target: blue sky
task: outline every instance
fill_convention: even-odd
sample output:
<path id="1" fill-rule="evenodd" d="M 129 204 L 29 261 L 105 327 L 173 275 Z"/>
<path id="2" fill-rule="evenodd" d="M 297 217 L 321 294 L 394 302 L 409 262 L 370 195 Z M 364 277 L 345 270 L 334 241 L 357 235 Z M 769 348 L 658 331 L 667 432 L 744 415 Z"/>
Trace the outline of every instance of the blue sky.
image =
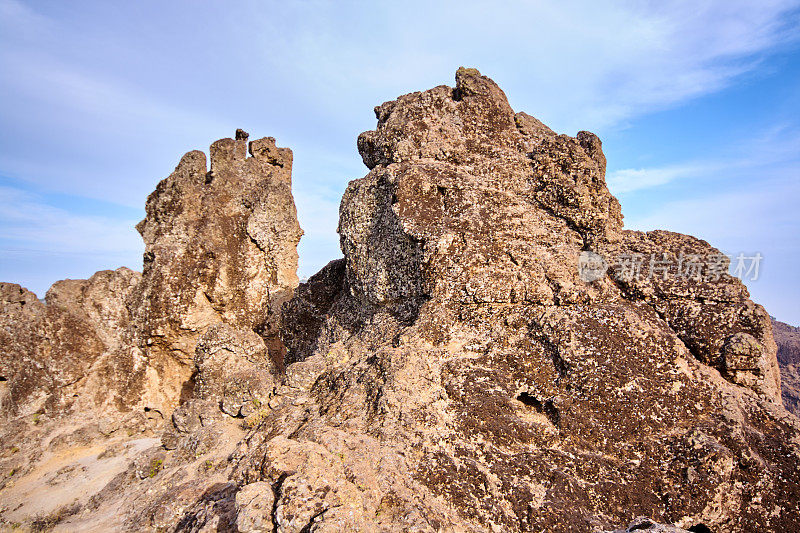
<path id="1" fill-rule="evenodd" d="M 0 0 L 0 279 L 20 283 L 42 296 L 52 282 L 122 265 L 140 270 L 143 245 L 133 226 L 142 216 L 145 197 L 189 149 L 202 149 L 241 126 L 256 137 L 270 135 L 295 151 L 294 190 L 304 237 L 300 246 L 300 276 L 308 276 L 340 254 L 336 232 L 339 199 L 348 181 L 366 174 L 354 145 L 359 132 L 374 128 L 373 106 L 404 93 L 452 83 L 457 66 L 475 66 L 501 84 L 515 109 L 533 114 L 558 131 L 572 135 L 584 128 L 603 138 L 610 188 L 621 200 L 627 228 L 668 229 L 700 236 L 728 253 L 762 253 L 761 278 L 748 284 L 753 298 L 780 319 L 800 325 L 800 237 L 800 0 L 612 2 L 574 1 L 557 2 L 399 2 L 84 2 Z"/>

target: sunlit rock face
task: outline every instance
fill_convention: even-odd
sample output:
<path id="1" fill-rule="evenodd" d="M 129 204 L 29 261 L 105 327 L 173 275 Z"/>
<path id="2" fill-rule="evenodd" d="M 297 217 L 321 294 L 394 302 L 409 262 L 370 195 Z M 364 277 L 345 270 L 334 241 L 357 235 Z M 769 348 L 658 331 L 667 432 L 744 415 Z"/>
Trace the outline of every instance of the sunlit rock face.
<path id="1" fill-rule="evenodd" d="M 209 326 L 222 323 L 255 331 L 265 339 L 273 360 L 280 366 L 284 357 L 283 345 L 277 340 L 281 307 L 298 284 L 296 248 L 302 233 L 298 223 L 291 188 L 292 151 L 287 148 L 277 148 L 274 139 L 268 137 L 247 143 L 247 134 L 239 131 L 236 139 L 222 139 L 211 144 L 209 169 L 204 152 L 195 151 L 185 154 L 174 172 L 159 184 L 147 201 L 147 216 L 137 227 L 145 242 L 143 279 L 131 304 L 138 322 L 139 344 L 151 357 L 176 370 L 175 386 L 182 386 L 192 374 L 195 349 L 198 341 Z"/>
<path id="2" fill-rule="evenodd" d="M 0 371 L 4 388 L 0 401 L 0 415 L 9 418 L 60 413 L 72 410 L 90 410 L 96 412 L 126 412 L 141 404 L 145 379 L 144 357 L 130 343 L 131 316 L 126 301 L 141 279 L 140 274 L 124 267 L 114 271 L 100 271 L 87 280 L 65 280 L 55 283 L 47 293 L 45 300 L 41 301 L 31 292 L 15 284 L 0 283 Z"/>
<path id="3" fill-rule="evenodd" d="M 750 301 L 745 287 L 716 263 L 721 253 L 702 240 L 668 232 L 639 233 L 623 229 L 619 204 L 604 185 L 605 162 L 599 138 L 585 131 L 574 137 L 556 134 L 531 116 L 513 112 L 498 85 L 471 69 L 459 69 L 455 88 L 441 86 L 377 106 L 378 127 L 359 136 L 358 147 L 370 173 L 350 184 L 341 203 L 339 228 L 345 262 L 330 265 L 301 288 L 286 310 L 285 324 L 300 316 L 313 341 L 291 330 L 290 358 L 287 374 L 303 392 L 306 371 L 320 373 L 307 392 L 315 421 L 293 429 L 295 440 L 317 442 L 336 452 L 344 449 L 348 467 L 369 488 L 382 479 L 403 479 L 402 488 L 392 486 L 391 512 L 385 512 L 386 489 L 367 489 L 362 499 L 371 521 L 385 525 L 513 531 L 585 531 L 620 528 L 642 514 L 659 523 L 724 531 L 797 527 L 797 424 L 783 409 L 769 316 Z M 631 256 L 661 261 L 654 275 L 629 276 L 619 258 Z M 243 483 L 279 479 L 259 472 L 250 458 L 263 455 L 245 451 L 236 479 Z M 578 268 L 582 253 L 599 256 L 608 269 L 588 282 Z M 275 431 L 287 415 L 281 410 L 273 425 L 265 421 L 263 431 Z M 697 263 L 691 273 L 678 271 L 685 255 Z M 364 455 L 386 468 L 364 466 L 357 458 Z M 429 503 L 423 516 L 415 515 L 419 499 Z M 360 433 L 369 436 L 370 444 L 352 444 Z M 310 308 L 320 310 L 316 321 L 308 318 Z M 340 279 L 341 289 L 334 297 L 331 287 Z"/>
<path id="4" fill-rule="evenodd" d="M 44 353 L 96 353 L 115 343 L 140 355 L 146 379 L 139 391 L 161 391 L 162 403 L 143 403 L 164 418 L 133 435 L 93 435 L 94 441 L 119 447 L 94 459 L 116 474 L 100 488 L 66 475 L 56 482 L 77 489 L 81 507 L 60 508 L 28 503 L 1 518 L 30 524 L 35 515 L 55 516 L 68 529 L 96 527 L 161 531 L 792 531 L 800 529 L 800 422 L 784 409 L 772 327 L 765 310 L 753 303 L 718 251 L 701 239 L 662 231 L 643 233 L 624 230 L 620 206 L 605 184 L 606 159 L 594 134 L 559 135 L 528 114 L 513 112 L 501 88 L 476 70 L 461 68 L 454 84 L 405 95 L 376 107 L 377 129 L 359 135 L 358 148 L 369 173 L 349 184 L 342 200 L 338 227 L 343 255 L 298 287 L 296 273 L 299 230 L 290 189 L 291 153 L 265 138 L 247 145 L 245 133 L 212 144 L 209 170 L 203 153 L 191 151 L 148 199 L 146 219 L 138 226 L 146 244 L 144 273 L 103 274 L 130 281 L 107 307 L 78 304 L 77 285 L 61 285 L 46 306 L 17 286 L 2 286 L 4 331 L 24 331 L 33 339 L 31 361 L 50 361 Z M 62 319 L 50 316 L 58 306 L 92 326 L 84 337 L 58 346 L 46 332 Z M 46 375 L 3 363 L 3 402 L 20 402 L 23 381 Z M 6 501 L 23 501 L 13 485 L 0 490 Z M 35 429 L 14 438 L 44 446 Z M 28 483 L 47 475 L 31 468 L 22 473 Z M 54 391 L 21 402 L 55 402 Z M 108 325 L 122 324 L 127 336 L 116 336 Z M 76 454 L 77 436 L 62 441 Z M 91 363 L 74 373 L 93 376 Z M 12 454 L 0 466 L 20 463 Z"/>

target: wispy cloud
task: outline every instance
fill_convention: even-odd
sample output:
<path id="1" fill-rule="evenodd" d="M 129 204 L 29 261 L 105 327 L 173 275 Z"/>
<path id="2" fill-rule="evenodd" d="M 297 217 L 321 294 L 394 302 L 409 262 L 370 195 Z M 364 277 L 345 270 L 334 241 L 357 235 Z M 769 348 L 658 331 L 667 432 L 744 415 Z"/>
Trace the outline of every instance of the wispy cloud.
<path id="1" fill-rule="evenodd" d="M 610 189 L 614 194 L 622 194 L 664 185 L 677 180 L 690 178 L 707 177 L 710 173 L 715 172 L 723 166 L 718 163 L 692 163 L 688 164 L 676 165 L 652 168 L 623 169 L 610 173 L 607 178 L 607 182 Z"/>
<path id="2" fill-rule="evenodd" d="M 641 230 L 666 229 L 701 236 L 730 251 L 745 249 L 756 250 L 765 245 L 778 246 L 785 250 L 794 249 L 800 241 L 796 233 L 796 202 L 800 195 L 800 185 L 796 178 L 800 169 L 799 164 L 795 172 L 743 184 L 733 188 L 722 189 L 715 193 L 706 193 L 694 198 L 666 201 L 657 209 L 645 215 L 628 221 L 627 227 Z"/>
<path id="3" fill-rule="evenodd" d="M 87 254 L 140 254 L 143 248 L 142 240 L 134 228 L 137 220 L 121 220 L 109 217 L 82 215 L 74 213 L 49 205 L 34 195 L 11 187 L 0 187 L 0 226 L 2 230 L 1 239 L 5 249 L 16 253 L 31 252 L 41 252 Z"/>
<path id="4" fill-rule="evenodd" d="M 673 182 L 690 179 L 710 181 L 724 175 L 728 186 L 740 179 L 750 181 L 763 178 L 763 173 L 774 172 L 776 166 L 782 169 L 788 165 L 791 173 L 800 171 L 800 130 L 797 125 L 781 123 L 750 138 L 741 140 L 734 145 L 717 149 L 721 153 L 707 159 L 655 167 L 621 169 L 609 173 L 607 177 L 608 185 L 613 194 L 624 194 L 659 187 Z"/>
<path id="5" fill-rule="evenodd" d="M 798 40 L 797 0 L 737 1 L 678 1 L 650 3 L 570 1 L 555 3 L 533 2 L 444 2 L 415 9 L 414 3 L 380 4 L 354 14 L 351 4 L 314 3 L 315 8 L 294 4 L 256 8 L 256 16 L 240 22 L 246 34 L 254 33 L 257 26 L 267 24 L 272 31 L 259 33 L 257 53 L 305 81 L 303 90 L 313 94 L 321 79 L 329 89 L 322 97 L 340 97 L 342 87 L 362 86 L 392 97 L 399 90 L 427 86 L 461 63 L 477 66 L 500 81 L 519 106 L 572 134 L 579 128 L 603 129 L 640 115 L 721 89 L 741 75 L 757 67 L 763 53 Z M 442 27 L 455 28 L 457 38 L 443 38 Z M 296 31 L 282 32 L 280 26 L 288 22 Z"/>

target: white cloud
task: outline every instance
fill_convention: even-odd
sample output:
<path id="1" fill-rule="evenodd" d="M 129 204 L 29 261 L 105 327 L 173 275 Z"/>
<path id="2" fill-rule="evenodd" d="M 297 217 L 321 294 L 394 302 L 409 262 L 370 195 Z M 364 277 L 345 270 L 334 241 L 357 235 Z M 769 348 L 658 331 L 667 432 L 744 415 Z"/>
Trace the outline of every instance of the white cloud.
<path id="1" fill-rule="evenodd" d="M 142 240 L 134 228 L 137 220 L 122 220 L 110 217 L 83 215 L 74 213 L 48 205 L 33 195 L 12 187 L 0 187 L 0 225 L 3 229 L 1 238 L 7 243 L 4 247 L 17 253 L 28 251 L 102 255 L 107 254 L 140 254 L 143 249 Z"/>
<path id="2" fill-rule="evenodd" d="M 705 163 L 707 164 L 688 164 L 651 168 L 629 169 L 623 169 L 612 172 L 607 177 L 607 184 L 613 194 L 622 194 L 663 185 L 679 179 L 707 176 L 720 168 L 719 164 Z"/>
<path id="3" fill-rule="evenodd" d="M 416 7 L 415 2 L 376 5 L 353 14 L 352 5 L 322 3 L 282 6 L 270 22 L 275 6 L 265 8 L 243 24 L 246 34 L 256 34 L 264 56 L 306 81 L 304 89 L 314 95 L 323 81 L 328 94 L 341 99 L 341 88 L 371 88 L 387 97 L 447 81 L 458 64 L 476 66 L 499 81 L 520 107 L 571 134 L 579 128 L 599 129 L 613 126 L 638 115 L 675 104 L 724 88 L 740 75 L 757 67 L 762 53 L 798 39 L 797 0 L 735 1 L 670 1 L 654 3 L 570 1 L 556 3 L 534 2 L 446 2 Z M 265 24 L 272 30 L 257 35 L 255 28 Z M 294 32 L 280 31 L 288 21 Z"/>
<path id="4" fill-rule="evenodd" d="M 697 235 L 732 251 L 750 248 L 754 250 L 765 243 L 774 243 L 774 247 L 779 247 L 786 250 L 793 249 L 798 240 L 797 234 L 791 229 L 797 226 L 796 213 L 796 202 L 800 195 L 800 184 L 796 180 L 799 166 L 782 178 L 774 178 L 750 183 L 731 190 L 725 189 L 713 194 L 705 194 L 696 198 L 667 201 L 654 211 L 635 219 L 626 220 L 626 227 L 643 230 L 664 229 Z"/>
<path id="5" fill-rule="evenodd" d="M 737 179 L 756 180 L 762 178 L 763 173 L 776 173 L 776 167 L 785 172 L 796 173 L 800 163 L 795 164 L 800 158 L 800 130 L 787 124 L 779 124 L 757 135 L 728 147 L 721 147 L 719 151 L 724 154 L 706 160 L 694 161 L 658 167 L 621 169 L 608 173 L 606 180 L 610 190 L 615 194 L 624 194 L 654 188 L 677 181 L 686 179 L 709 180 L 723 174 L 729 184 Z"/>

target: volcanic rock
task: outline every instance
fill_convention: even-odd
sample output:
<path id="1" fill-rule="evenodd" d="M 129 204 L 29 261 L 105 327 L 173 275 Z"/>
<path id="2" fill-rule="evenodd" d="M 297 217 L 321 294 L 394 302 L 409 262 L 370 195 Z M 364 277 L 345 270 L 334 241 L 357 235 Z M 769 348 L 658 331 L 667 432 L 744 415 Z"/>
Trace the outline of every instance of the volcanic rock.
<path id="1" fill-rule="evenodd" d="M 607 189 L 601 141 L 592 133 L 557 134 L 529 115 L 513 112 L 501 88 L 476 70 L 461 68 L 455 84 L 409 94 L 376 107 L 377 128 L 358 137 L 358 148 L 369 173 L 349 184 L 342 201 L 338 228 L 343 256 L 297 287 L 296 247 L 300 234 L 290 190 L 291 153 L 269 138 L 251 142 L 247 158 L 245 132 L 212 144 L 210 172 L 202 152 L 190 152 L 147 201 L 147 218 L 138 226 L 146 244 L 144 274 L 129 290 L 111 289 L 123 303 L 95 312 L 68 283 L 44 304 L 18 286 L 3 285 L 3 332 L 12 343 L 11 364 L 3 363 L 3 407 L 10 413 L 30 413 L 70 402 L 53 387 L 39 393 L 24 384 L 55 374 L 63 381 L 93 375 L 95 367 L 80 361 L 119 346 L 141 353 L 163 396 L 164 422 L 137 435 L 105 437 L 88 431 L 48 442 L 31 428 L 19 442 L 31 464 L 49 465 L 54 452 L 78 454 L 78 443 L 108 446 L 79 464 L 106 464 L 113 474 L 100 488 L 48 469 L 28 469 L 0 490 L 4 502 L 27 502 L 25 488 L 46 479 L 62 487 L 81 487 L 79 507 L 38 507 L 70 530 L 205 531 L 792 531 L 800 529 L 800 421 L 784 409 L 772 324 L 763 308 L 753 303 L 719 251 L 700 239 L 664 231 L 643 233 L 624 230 L 619 203 Z M 0 513 L 1 520 L 32 523 L 33 504 Z M 59 336 L 71 321 L 89 326 L 85 337 Z M 9 449 L 0 461 L 4 469 L 21 463 Z M 127 320 L 129 333 L 115 337 L 111 326 Z M 9 413 L 14 428 L 30 423 Z"/>
<path id="2" fill-rule="evenodd" d="M 221 139 L 210 146 L 210 171 L 204 153 L 195 150 L 184 155 L 174 172 L 159 184 L 147 201 L 147 216 L 137 227 L 145 240 L 144 271 L 132 303 L 136 318 L 139 345 L 153 359 L 173 368 L 175 398 L 194 370 L 195 347 L 207 328 L 222 323 L 256 332 L 264 338 L 273 361 L 279 367 L 283 365 L 283 346 L 278 340 L 281 305 L 289 299 L 298 283 L 296 246 L 302 236 L 291 191 L 292 150 L 276 147 L 273 137 L 246 142 L 247 135 L 240 131 L 235 139 Z"/>
<path id="3" fill-rule="evenodd" d="M 131 317 L 125 300 L 139 282 L 140 274 L 123 267 L 115 271 L 100 271 L 87 280 L 64 280 L 52 285 L 43 303 L 32 293 L 17 285 L 5 283 L 0 284 L 0 343 L 3 347 L 0 370 L 5 386 L 0 402 L 2 416 L 11 417 L 61 413 L 72 408 L 103 412 L 116 411 L 125 412 L 136 408 L 145 402 L 146 364 L 142 353 L 130 345 Z"/>

